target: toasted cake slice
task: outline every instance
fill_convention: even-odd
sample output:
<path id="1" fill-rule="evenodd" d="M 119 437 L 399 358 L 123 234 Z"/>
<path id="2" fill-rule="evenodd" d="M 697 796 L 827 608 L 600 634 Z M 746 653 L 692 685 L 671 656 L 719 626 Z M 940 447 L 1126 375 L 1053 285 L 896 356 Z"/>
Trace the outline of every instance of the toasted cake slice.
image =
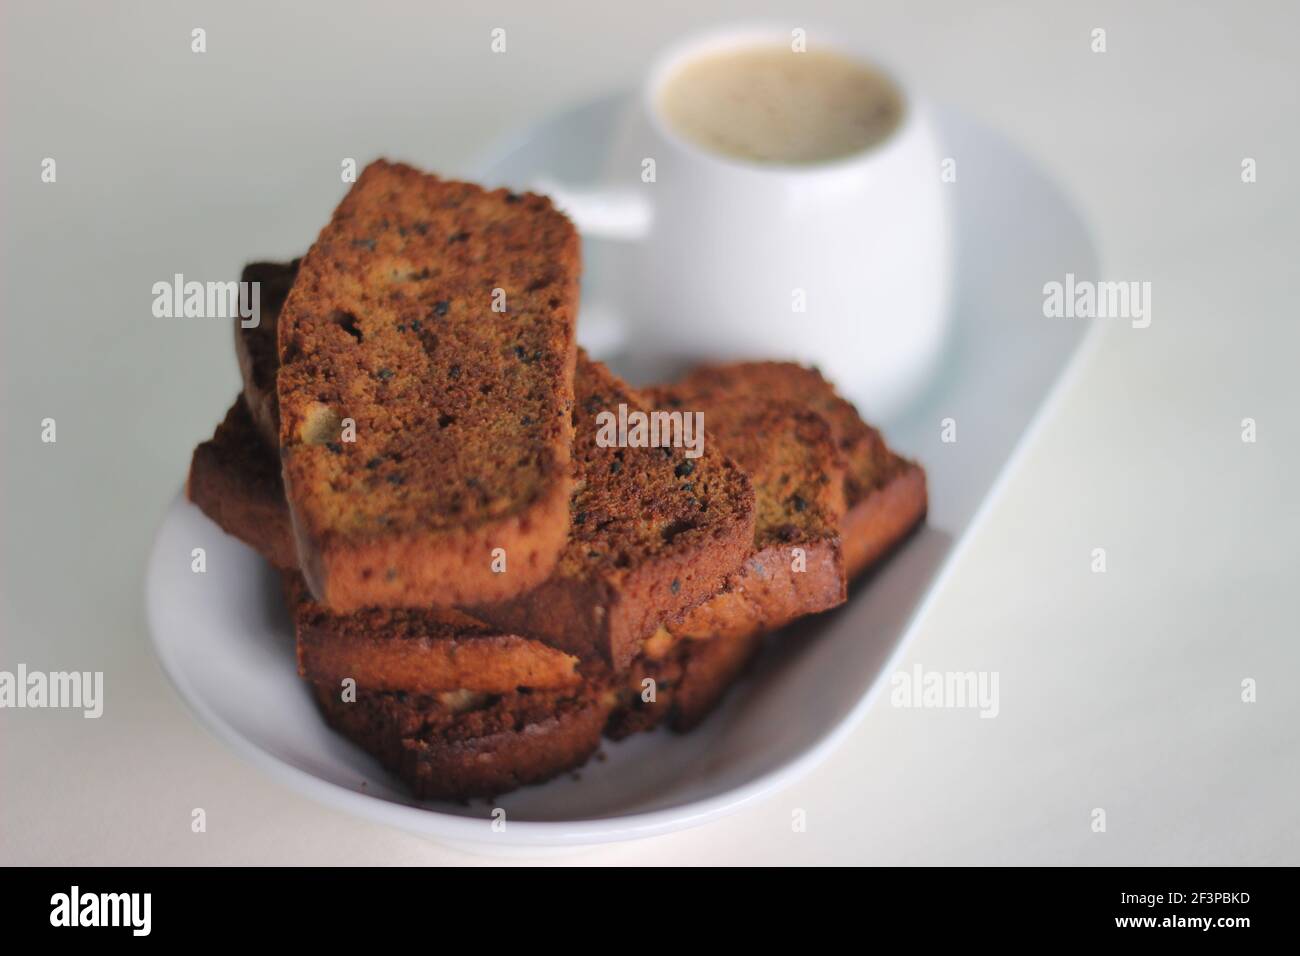
<path id="1" fill-rule="evenodd" d="M 542 640 L 587 660 L 604 660 L 620 671 L 637 655 L 642 641 L 660 626 L 715 595 L 746 558 L 754 536 L 754 491 L 744 472 L 722 452 L 706 444 L 701 457 L 689 458 L 685 447 L 603 447 L 602 429 L 611 419 L 646 410 L 640 398 L 600 363 L 578 356 L 573 448 L 577 486 L 571 502 L 570 537 L 551 576 L 531 591 L 509 601 L 472 606 L 469 613 L 498 627 Z"/>
<path id="2" fill-rule="evenodd" d="M 755 490 L 756 520 L 752 548 L 741 569 L 727 582 L 726 589 L 668 627 L 675 636 L 702 638 L 747 634 L 779 628 L 799 617 L 836 606 L 846 599 L 846 576 L 841 551 L 840 527 L 845 513 L 844 480 L 845 468 L 826 420 L 802 404 L 743 393 L 734 397 L 696 383 L 656 387 L 645 392 L 647 401 L 658 408 L 702 412 L 709 438 L 748 474 Z"/>
<path id="3" fill-rule="evenodd" d="M 328 724 L 377 758 L 421 799 L 460 799 L 495 796 L 525 785 L 539 783 L 584 764 L 600 745 L 602 732 L 615 701 L 614 693 L 590 683 L 575 693 L 540 692 L 499 695 L 447 694 L 439 695 L 359 694 L 354 702 L 345 702 L 336 688 L 314 687 L 315 699 Z"/>
<path id="4" fill-rule="evenodd" d="M 294 620 L 300 675 L 316 684 L 337 689 L 349 677 L 362 692 L 395 691 L 418 693 L 459 690 L 498 694 L 511 693 L 523 688 L 550 690 L 578 687 L 582 680 L 575 658 L 539 642 L 500 632 L 456 611 L 387 609 L 371 609 L 347 615 L 331 614 L 314 601 L 298 572 L 283 573 L 284 594 Z"/>
<path id="5" fill-rule="evenodd" d="M 378 161 L 366 168 L 303 259 L 279 320 L 277 386 L 283 471 L 302 571 L 315 595 L 332 611 L 347 612 L 370 606 L 444 606 L 506 599 L 543 580 L 553 568 L 568 532 L 572 400 L 580 242 L 572 224 L 544 198 L 437 179 L 404 165 Z"/>
<path id="6" fill-rule="evenodd" d="M 246 326 L 238 316 L 234 324 L 236 352 L 243 382 L 243 397 L 258 432 L 268 446 L 276 451 L 278 469 L 279 419 L 276 379 L 279 363 L 277 340 L 279 315 L 297 274 L 299 259 L 288 262 L 254 262 L 245 266 L 241 274 L 241 282 L 259 284 L 260 320 L 256 325 Z"/>
<path id="7" fill-rule="evenodd" d="M 360 688 L 371 690 L 404 690 L 417 693 L 460 689 L 496 693 L 527 687 L 552 689 L 578 684 L 577 659 L 555 648 L 493 629 L 451 609 L 367 610 L 350 615 L 330 614 L 313 601 L 296 569 L 296 555 L 275 454 L 259 438 L 244 396 L 239 396 L 212 439 L 195 449 L 187 486 L 190 499 L 229 534 L 245 542 L 286 573 L 288 602 L 295 622 L 300 672 L 306 679 L 336 687 L 343 678 L 352 677 Z"/>
<path id="8" fill-rule="evenodd" d="M 187 497 L 225 531 L 249 545 L 277 568 L 297 568 L 297 561 L 289 515 L 283 492 L 278 457 L 262 442 L 245 398 L 242 394 L 230 408 L 211 439 L 198 445 L 194 451 L 186 485 Z"/>
<path id="9" fill-rule="evenodd" d="M 821 415 L 827 421 L 846 465 L 845 490 L 847 510 L 841 527 L 845 565 L 850 579 L 858 575 L 886 554 L 920 522 L 928 509 L 925 473 L 920 466 L 890 451 L 879 432 L 864 422 L 854 407 L 837 394 L 833 386 L 815 369 L 784 362 L 749 362 L 723 365 L 702 366 L 692 371 L 679 385 L 703 396 L 712 392 L 728 398 L 781 399 L 797 402 Z"/>

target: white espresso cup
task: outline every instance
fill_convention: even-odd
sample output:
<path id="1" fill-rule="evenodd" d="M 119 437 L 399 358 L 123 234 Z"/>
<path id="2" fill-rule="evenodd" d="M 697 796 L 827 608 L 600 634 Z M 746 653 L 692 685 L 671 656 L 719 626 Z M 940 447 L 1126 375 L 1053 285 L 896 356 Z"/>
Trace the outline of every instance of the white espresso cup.
<path id="1" fill-rule="evenodd" d="M 571 188 L 555 182 L 537 182 L 574 220 L 586 240 L 603 239 L 629 244 L 606 262 L 617 263 L 616 274 L 602 279 L 594 301 L 584 301 L 580 335 L 601 351 L 622 350 L 643 365 L 765 358 L 791 359 L 816 365 L 868 414 L 885 418 L 901 410 L 928 378 L 940 353 L 948 323 L 952 233 L 939 149 L 927 106 L 900 84 L 895 74 L 844 46 L 808 37 L 807 49 L 826 49 L 864 64 L 892 85 L 901 107 L 897 121 L 880 140 L 853 153 L 822 161 L 779 162 L 744 160 L 688 139 L 661 107 L 665 85 L 693 60 L 765 46 L 793 49 L 791 31 L 754 27 L 723 30 L 688 40 L 660 55 L 620 124 L 602 182 L 594 188 Z"/>

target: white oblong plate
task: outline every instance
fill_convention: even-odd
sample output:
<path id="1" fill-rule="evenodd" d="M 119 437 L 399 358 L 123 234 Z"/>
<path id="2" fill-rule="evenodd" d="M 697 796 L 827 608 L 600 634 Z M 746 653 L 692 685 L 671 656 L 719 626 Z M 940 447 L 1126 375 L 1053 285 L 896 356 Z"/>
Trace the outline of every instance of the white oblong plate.
<path id="1" fill-rule="evenodd" d="M 1030 161 L 1002 138 L 950 111 L 939 117 L 950 155 L 961 156 L 960 185 L 954 192 L 958 245 L 953 343 L 927 394 L 903 418 L 885 423 L 891 444 L 922 461 L 930 475 L 931 511 L 927 525 L 841 608 L 769 640 L 769 649 L 716 713 L 691 735 L 647 734 L 603 747 L 605 757 L 551 783 L 468 805 L 416 802 L 376 762 L 325 727 L 296 671 L 292 635 L 273 570 L 180 497 L 168 508 L 151 554 L 146 583 L 148 618 L 157 655 L 183 699 L 212 731 L 257 765 L 310 797 L 367 818 L 447 841 L 489 849 L 584 845 L 643 837 L 702 824 L 797 779 L 823 758 L 866 712 L 963 540 L 994 494 L 998 481 L 1047 409 L 1084 337 L 1085 323 L 1042 318 L 1042 283 L 1067 273 L 1095 279 L 1096 256 L 1086 230 L 1069 203 Z M 620 99 L 607 98 L 563 114 L 527 133 L 480 170 L 483 181 L 523 187 L 542 175 L 580 184 L 596 173 Z M 601 281 L 602 250 L 588 245 L 584 292 Z M 962 442 L 941 444 L 938 421 L 949 414 L 963 421 Z M 191 572 L 191 550 L 206 548 L 207 572 Z M 508 825 L 498 832 L 490 826 L 493 805 L 506 808 Z"/>

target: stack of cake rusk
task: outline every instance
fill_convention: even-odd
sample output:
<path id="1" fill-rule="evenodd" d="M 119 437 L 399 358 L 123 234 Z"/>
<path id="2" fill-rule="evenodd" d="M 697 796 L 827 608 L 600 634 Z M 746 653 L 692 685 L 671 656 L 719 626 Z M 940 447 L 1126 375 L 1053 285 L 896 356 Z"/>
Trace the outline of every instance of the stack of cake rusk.
<path id="1" fill-rule="evenodd" d="M 573 225 L 544 198 L 445 180 L 381 160 L 366 168 L 304 257 L 288 264 L 249 264 L 241 278 L 260 284 L 260 322 L 235 324 L 243 389 L 212 438 L 195 448 L 187 486 L 189 498 L 224 530 L 254 548 L 279 570 L 296 632 L 298 666 L 327 722 L 394 771 L 422 798 L 454 799 L 496 795 L 581 766 L 604 737 L 618 738 L 662 724 L 686 732 L 707 715 L 750 661 L 765 633 L 845 601 L 847 583 L 879 560 L 924 518 L 925 472 L 894 453 L 817 371 L 778 361 L 700 367 L 673 383 L 634 390 L 575 346 L 581 246 Z M 704 417 L 703 442 L 666 441 L 699 413 Z M 660 439 L 610 424 L 648 421 L 654 412 Z"/>

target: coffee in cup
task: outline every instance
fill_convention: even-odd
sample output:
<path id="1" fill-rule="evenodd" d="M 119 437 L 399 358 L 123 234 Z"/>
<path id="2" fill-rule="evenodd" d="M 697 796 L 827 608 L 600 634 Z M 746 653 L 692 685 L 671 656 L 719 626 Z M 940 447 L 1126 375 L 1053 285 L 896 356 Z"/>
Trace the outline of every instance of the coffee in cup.
<path id="1" fill-rule="evenodd" d="M 846 158 L 886 140 L 898 126 L 904 109 L 900 92 L 886 76 L 861 61 L 830 50 L 796 52 L 785 46 L 764 44 L 707 54 L 681 64 L 666 80 L 658 96 L 658 109 L 667 122 L 683 137 L 713 152 L 754 163 L 805 164 Z"/>

